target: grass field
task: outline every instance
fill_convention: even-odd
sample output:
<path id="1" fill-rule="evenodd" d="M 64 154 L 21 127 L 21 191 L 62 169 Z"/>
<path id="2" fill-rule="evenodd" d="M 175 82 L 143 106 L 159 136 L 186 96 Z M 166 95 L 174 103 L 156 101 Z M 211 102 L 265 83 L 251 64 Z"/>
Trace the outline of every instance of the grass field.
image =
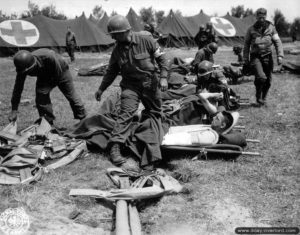
<path id="1" fill-rule="evenodd" d="M 256 226 L 268 226 L 283 227 L 300 225 L 300 198 L 299 189 L 300 175 L 299 152 L 299 130 L 300 126 L 299 115 L 300 106 L 299 101 L 300 76 L 287 73 L 273 75 L 273 82 L 268 99 L 268 107 L 258 108 L 252 107 L 242 108 L 239 113 L 246 117 L 240 120 L 238 124 L 247 126 L 245 131 L 247 138 L 261 140 L 260 144 L 248 144 L 246 151 L 257 151 L 261 153 L 262 157 L 241 156 L 235 161 L 212 160 L 200 161 L 192 161 L 187 157 L 170 161 L 167 173 L 174 171 L 191 174 L 191 180 L 183 185 L 188 189 L 189 193 L 169 196 L 144 204 L 139 207 L 144 234 L 200 234 L 234 234 L 235 227 Z M 93 153 L 87 157 L 76 161 L 69 165 L 44 176 L 42 180 L 35 184 L 22 186 L 0 186 L 0 212 L 10 207 L 24 207 L 31 220 L 29 234 L 109 234 L 112 227 L 112 206 L 87 198 L 79 198 L 73 199 L 68 196 L 69 190 L 73 188 L 91 188 L 105 190 L 111 189 L 113 185 L 105 174 L 105 170 L 113 165 L 101 154 Z M 95 101 L 94 94 L 100 83 L 102 77 L 77 77 L 74 69 L 99 63 L 109 59 L 107 54 L 77 54 L 77 61 L 71 65 L 71 70 L 74 74 L 75 85 L 85 104 L 89 114 L 96 113 L 99 108 L 99 103 Z M 0 65 L 0 108 L 1 112 L 0 127 L 8 124 L 7 117 L 10 110 L 10 100 L 14 82 L 15 72 L 11 58 L 0 58 Z M 38 118 L 34 103 L 35 78 L 28 78 L 25 87 L 22 98 L 33 99 L 29 105 L 21 105 L 19 109 L 19 129 L 26 127 Z M 56 88 L 51 95 L 58 126 L 71 127 L 76 121 L 72 119 L 71 110 L 66 100 Z M 252 82 L 231 86 L 242 98 L 249 98 L 253 103 L 255 90 Z M 228 64 L 237 60 L 230 50 L 225 48 L 218 51 L 215 58 L 217 64 Z M 167 51 L 168 57 L 176 56 L 183 57 L 194 57 L 195 49 L 175 49 Z M 82 212 L 74 221 L 67 218 L 74 209 Z M 117 89 L 117 81 L 104 95 L 106 97 Z"/>

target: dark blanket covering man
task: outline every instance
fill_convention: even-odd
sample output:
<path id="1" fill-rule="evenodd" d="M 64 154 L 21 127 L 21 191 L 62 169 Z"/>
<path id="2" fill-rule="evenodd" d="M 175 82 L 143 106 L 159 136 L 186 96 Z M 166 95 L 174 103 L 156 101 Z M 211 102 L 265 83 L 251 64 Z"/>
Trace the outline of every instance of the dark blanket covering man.
<path id="1" fill-rule="evenodd" d="M 163 105 L 164 119 L 159 119 L 154 116 L 149 117 L 149 112 L 142 113 L 142 115 L 139 121 L 133 122 L 130 128 L 131 132 L 125 143 L 125 147 L 140 160 L 141 166 L 147 165 L 156 161 L 162 160 L 162 156 L 160 148 L 163 137 L 168 130 L 170 126 L 200 124 L 208 124 L 208 119 L 209 115 L 201 103 L 198 96 L 194 95 L 187 97 L 173 102 L 173 105 Z M 120 96 L 111 96 L 103 102 L 100 113 L 98 114 L 84 119 L 71 130 L 65 133 L 65 135 L 74 138 L 81 138 L 86 139 L 89 148 L 97 148 L 101 151 L 106 151 L 113 127 L 115 123 L 120 105 Z"/>

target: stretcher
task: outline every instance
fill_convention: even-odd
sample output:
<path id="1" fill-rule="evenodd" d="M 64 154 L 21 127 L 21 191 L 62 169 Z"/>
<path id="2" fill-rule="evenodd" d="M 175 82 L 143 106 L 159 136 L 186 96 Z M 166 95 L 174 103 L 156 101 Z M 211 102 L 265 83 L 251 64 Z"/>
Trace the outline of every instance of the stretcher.
<path id="1" fill-rule="evenodd" d="M 194 160 L 201 159 L 223 159 L 227 160 L 231 159 L 235 159 L 242 155 L 261 156 L 261 154 L 257 152 L 251 152 L 243 151 L 242 147 L 238 146 L 239 145 L 221 144 L 215 144 L 217 145 L 205 146 L 179 146 L 175 145 L 161 146 L 161 151 L 162 149 L 163 154 L 169 157 L 171 156 L 186 155 L 191 155 Z"/>

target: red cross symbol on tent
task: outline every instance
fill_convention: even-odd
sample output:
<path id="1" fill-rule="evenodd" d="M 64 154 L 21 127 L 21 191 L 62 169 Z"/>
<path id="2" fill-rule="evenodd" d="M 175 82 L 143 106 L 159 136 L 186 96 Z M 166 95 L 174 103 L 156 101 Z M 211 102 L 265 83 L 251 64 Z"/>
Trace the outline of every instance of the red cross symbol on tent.
<path id="1" fill-rule="evenodd" d="M 37 42 L 39 38 L 39 32 L 37 28 L 32 24 L 30 22 L 19 20 L 7 20 L 9 21 L 5 21 L 0 24 L 0 35 L 3 39 L 5 41 L 11 44 L 18 46 L 30 46 Z"/>
<path id="2" fill-rule="evenodd" d="M 229 37 L 235 36 L 236 32 L 236 30 L 234 26 L 227 20 L 223 18 L 216 17 L 212 17 L 210 21 L 212 22 L 213 26 L 214 27 L 216 31 L 222 35 Z"/>

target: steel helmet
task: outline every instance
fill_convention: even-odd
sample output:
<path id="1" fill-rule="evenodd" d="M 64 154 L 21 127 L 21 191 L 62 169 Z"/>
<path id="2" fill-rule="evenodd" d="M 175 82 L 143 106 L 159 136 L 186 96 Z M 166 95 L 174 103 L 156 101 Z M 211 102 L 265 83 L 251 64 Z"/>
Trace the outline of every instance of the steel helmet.
<path id="1" fill-rule="evenodd" d="M 202 61 L 202 62 L 198 64 L 198 76 L 204 76 L 213 72 L 213 63 L 206 60 Z"/>
<path id="2" fill-rule="evenodd" d="M 144 26 L 144 30 L 149 31 L 150 33 L 151 29 L 151 26 L 149 24 L 145 24 Z"/>
<path id="3" fill-rule="evenodd" d="M 113 15 L 109 20 L 107 25 L 107 29 L 109 34 L 120 33 L 125 32 L 131 29 L 131 27 L 128 20 L 124 16 L 118 15 Z"/>
<path id="4" fill-rule="evenodd" d="M 217 43 L 213 42 L 212 42 L 208 44 L 207 47 L 214 55 L 217 51 L 218 49 L 218 47 Z"/>
<path id="5" fill-rule="evenodd" d="M 14 64 L 16 68 L 17 73 L 24 73 L 28 71 L 35 66 L 36 62 L 36 61 L 33 55 L 28 51 L 24 50 L 19 50 L 15 55 L 13 59 L 14 60 Z"/>

